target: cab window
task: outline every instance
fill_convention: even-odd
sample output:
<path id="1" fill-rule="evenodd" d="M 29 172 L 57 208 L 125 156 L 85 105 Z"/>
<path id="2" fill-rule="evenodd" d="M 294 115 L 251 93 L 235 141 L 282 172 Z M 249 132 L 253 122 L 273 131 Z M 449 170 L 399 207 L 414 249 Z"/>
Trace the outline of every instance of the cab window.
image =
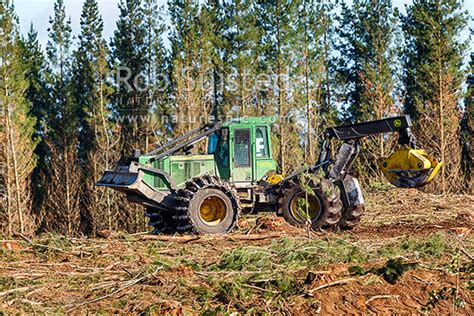
<path id="1" fill-rule="evenodd" d="M 268 140 L 267 127 L 265 127 L 259 126 L 261 127 L 256 127 L 256 157 L 259 158 L 269 158 L 269 151 Z"/>
<path id="2" fill-rule="evenodd" d="M 217 140 L 215 149 L 214 154 L 216 158 L 221 164 L 224 168 L 229 166 L 229 155 L 228 134 L 228 130 L 227 128 L 223 128 L 218 134 L 218 140 Z"/>
<path id="3" fill-rule="evenodd" d="M 245 167 L 250 166 L 250 129 L 235 129 L 234 146 L 234 159 L 236 167 Z"/>
<path id="4" fill-rule="evenodd" d="M 219 135 L 216 131 L 216 133 L 211 134 L 208 139 L 208 154 L 210 155 L 215 153 L 219 140 Z"/>

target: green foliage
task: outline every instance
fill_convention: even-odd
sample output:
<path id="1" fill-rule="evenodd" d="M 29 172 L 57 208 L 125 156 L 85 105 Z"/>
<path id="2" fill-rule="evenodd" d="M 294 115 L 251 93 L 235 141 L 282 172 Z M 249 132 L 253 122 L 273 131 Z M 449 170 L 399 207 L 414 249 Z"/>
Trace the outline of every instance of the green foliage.
<path id="1" fill-rule="evenodd" d="M 110 100 L 113 89 L 109 83 L 110 67 L 108 60 L 109 49 L 102 36 L 103 28 L 103 21 L 99 13 L 97 0 L 85 0 L 83 7 L 80 21 L 81 27 L 81 32 L 78 37 L 79 44 L 74 54 L 72 69 L 72 89 L 75 101 L 78 105 L 77 114 L 79 119 L 78 148 L 79 158 L 81 162 L 83 177 L 82 183 L 85 188 L 81 198 L 88 201 L 83 206 L 83 212 L 88 218 L 83 221 L 83 231 L 88 234 L 92 234 L 96 230 L 106 228 L 113 229 L 111 214 L 111 209 L 114 205 L 110 192 L 103 193 L 93 186 L 94 181 L 100 177 L 104 170 L 108 169 L 111 163 L 119 157 L 111 152 L 115 149 L 113 145 L 117 141 L 111 131 L 114 125 L 111 121 L 112 111 L 110 107 Z M 95 218 L 94 223 L 90 221 L 90 217 Z"/>
<path id="2" fill-rule="evenodd" d="M 388 191 L 394 187 L 392 185 L 388 183 L 384 183 L 376 181 L 372 181 L 374 182 L 370 182 L 369 187 L 366 189 L 369 191 Z"/>
<path id="3" fill-rule="evenodd" d="M 37 33 L 31 24 L 27 36 L 21 40 L 21 54 L 24 67 L 25 78 L 28 82 L 28 86 L 25 92 L 25 97 L 31 104 L 30 114 L 37 119 L 34 128 L 34 133 L 33 137 L 39 142 L 34 149 L 34 151 L 38 158 L 32 174 L 32 186 L 33 196 L 32 209 L 39 209 L 43 203 L 46 196 L 45 183 L 43 176 L 47 171 L 47 163 L 48 159 L 51 155 L 45 137 L 50 113 L 49 106 L 52 102 L 51 95 L 51 88 L 47 81 L 47 77 L 49 72 L 44 54 L 38 40 Z"/>
<path id="4" fill-rule="evenodd" d="M 437 156 L 443 163 L 438 176 L 439 181 L 432 186 L 432 190 L 444 193 L 451 191 L 459 191 L 463 186 L 460 173 L 461 161 L 459 114 L 458 106 L 461 101 L 462 84 L 465 79 L 465 73 L 463 67 L 463 59 L 469 42 L 460 39 L 460 34 L 466 28 L 469 16 L 467 11 L 463 11 L 463 2 L 455 0 L 417 0 L 407 7 L 407 14 L 402 17 L 402 24 L 405 37 L 404 58 L 404 83 L 406 92 L 405 103 L 405 111 L 413 117 L 418 146 L 431 149 L 431 155 Z"/>
<path id="5" fill-rule="evenodd" d="M 392 259 L 388 260 L 384 266 L 380 268 L 373 270 L 372 272 L 383 277 L 387 282 L 393 284 L 407 271 L 416 267 L 416 263 L 404 263 L 402 259 L 398 258 L 399 259 Z"/>
<path id="6" fill-rule="evenodd" d="M 298 176 L 298 181 L 301 188 L 304 191 L 309 195 L 310 195 L 314 196 L 315 194 L 313 189 L 321 185 L 322 178 L 317 176 L 316 174 L 310 174 L 302 172 L 300 172 Z"/>
<path id="7" fill-rule="evenodd" d="M 444 233 L 438 233 L 431 235 L 427 239 L 422 239 L 414 237 L 409 237 L 403 240 L 402 242 L 391 245 L 389 245 L 378 250 L 379 255 L 386 257 L 387 256 L 404 256 L 408 253 L 414 254 L 419 257 L 424 259 L 431 258 L 438 258 L 444 255 L 446 251 L 449 247 L 449 240 Z"/>
<path id="8" fill-rule="evenodd" d="M 277 267 L 288 268 L 292 268 L 316 265 L 321 265 L 337 261 L 348 262 L 365 262 L 368 258 L 361 248 L 355 247 L 339 239 L 331 242 L 319 240 L 303 242 L 291 242 L 287 239 L 283 238 L 272 242 L 268 248 L 242 247 L 226 253 L 222 257 L 216 268 L 222 269 L 256 271 L 263 269 L 267 269 L 271 270 Z"/>
<path id="9" fill-rule="evenodd" d="M 214 308 L 210 308 L 206 310 L 202 313 L 203 316 L 207 316 L 222 315 L 227 315 L 230 313 L 225 313 L 225 308 L 221 305 Z"/>
<path id="10" fill-rule="evenodd" d="M 45 127 L 44 140 L 48 147 L 45 159 L 46 165 L 43 177 L 44 181 L 45 197 L 44 203 L 40 207 L 48 210 L 45 215 L 41 224 L 41 228 L 53 230 L 67 234 L 72 234 L 79 229 L 79 225 L 74 224 L 80 221 L 79 205 L 81 180 L 77 147 L 79 138 L 80 120 L 78 113 L 78 105 L 74 97 L 72 85 L 72 52 L 73 42 L 70 18 L 67 19 L 63 0 L 57 0 L 54 5 L 54 14 L 50 19 L 49 38 L 46 48 L 48 71 L 46 77 L 47 84 L 51 87 L 50 102 L 45 105 Z"/>
<path id="11" fill-rule="evenodd" d="M 261 40 L 262 57 L 268 74 L 275 77 L 273 80 L 274 91 L 273 95 L 269 97 L 268 102 L 274 105 L 274 111 L 282 120 L 278 125 L 278 134 L 279 142 L 277 159 L 279 163 L 280 172 L 285 174 L 290 171 L 289 164 L 288 153 L 292 151 L 292 144 L 298 144 L 299 141 L 298 132 L 294 123 L 297 120 L 295 111 L 292 111 L 291 90 L 289 77 L 292 66 L 296 61 L 295 56 L 292 52 L 292 43 L 297 31 L 295 22 L 297 18 L 298 7 L 301 1 L 287 1 L 277 0 L 275 1 L 257 1 L 258 20 L 263 32 Z M 292 123 L 290 124 L 284 123 L 288 118 Z"/>
<path id="12" fill-rule="evenodd" d="M 246 246 L 237 248 L 229 252 L 225 252 L 213 269 L 220 269 L 240 271 L 256 271 L 294 268 L 312 266 L 318 266 L 335 262 L 362 263 L 374 258 L 385 258 L 390 259 L 401 256 L 414 258 L 431 259 L 439 258 L 445 255 L 450 246 L 448 237 L 444 234 L 438 233 L 422 239 L 414 237 L 409 237 L 397 242 L 391 243 L 375 249 L 369 250 L 364 246 L 351 243 L 339 238 L 330 241 L 324 240 L 293 241 L 283 238 L 274 241 L 267 247 L 260 247 Z M 402 262 L 391 262 L 387 267 L 387 274 L 391 273 L 389 269 L 400 271 L 396 266 Z M 400 268 L 406 267 L 401 264 Z"/>
<path id="13" fill-rule="evenodd" d="M 47 138 L 50 146 L 63 149 L 75 145 L 77 141 L 79 125 L 79 120 L 77 116 L 77 110 L 78 106 L 73 97 L 71 84 L 72 68 L 72 36 L 71 19 L 67 19 L 63 0 L 56 0 L 54 7 L 54 16 L 50 17 L 49 40 L 46 47 L 47 60 L 49 65 L 48 82 L 52 88 L 52 103 L 47 106 L 47 123 L 48 132 Z"/>
<path id="14" fill-rule="evenodd" d="M 80 24 L 81 24 L 81 32 L 78 37 L 79 41 L 79 47 L 74 53 L 74 57 L 72 69 L 73 76 L 72 87 L 75 99 L 78 105 L 77 113 L 80 120 L 79 143 L 81 159 L 86 160 L 89 158 L 86 156 L 97 148 L 95 131 L 98 128 L 92 124 L 93 120 L 97 114 L 97 104 L 102 103 L 101 96 L 106 98 L 108 94 L 100 90 L 100 84 L 106 74 L 101 74 L 99 68 L 105 61 L 107 50 L 107 46 L 105 42 L 102 38 L 103 26 L 103 22 L 98 10 L 98 4 L 96 0 L 86 0 L 83 6 Z"/>
<path id="15" fill-rule="evenodd" d="M 391 0 L 376 1 L 362 0 L 355 0 L 350 6 L 344 1 L 341 6 L 342 11 L 338 18 L 338 27 L 337 49 L 340 53 L 335 63 L 338 99 L 345 111 L 341 115 L 345 122 L 359 122 L 384 118 L 402 112 L 396 106 L 398 95 L 396 84 L 396 80 L 399 76 L 399 72 L 397 55 L 400 49 L 398 18 L 398 11 L 393 6 Z M 356 160 L 353 168 L 362 182 L 377 181 L 382 178 L 378 169 L 377 160 L 387 155 L 394 146 L 394 135 L 382 135 L 369 138 L 361 144 L 362 150 L 360 159 Z"/>
<path id="16" fill-rule="evenodd" d="M 399 258 L 394 259 L 389 259 L 385 264 L 385 265 L 379 268 L 373 268 L 366 270 L 359 266 L 353 266 L 348 269 L 349 273 L 353 275 L 357 275 L 361 276 L 366 274 L 371 273 L 378 275 L 384 278 L 384 280 L 391 284 L 395 284 L 398 279 L 406 272 L 416 267 L 416 263 L 405 263 L 403 259 Z"/>
<path id="17" fill-rule="evenodd" d="M 164 243 L 160 241 L 155 241 L 157 242 L 150 243 L 148 247 L 148 255 L 153 256 L 154 256 L 158 255 L 160 250 L 161 250 L 165 247 L 165 243 Z"/>
<path id="18" fill-rule="evenodd" d="M 468 85 L 464 103 L 464 112 L 461 121 L 461 131 L 462 159 L 461 165 L 466 181 L 466 189 L 470 192 L 474 191 L 473 185 L 474 181 L 473 173 L 474 171 L 474 126 L 474 53 L 471 53 L 470 68 L 470 73 L 467 78 L 467 83 Z M 471 30 L 471 36 L 474 32 L 474 30 Z"/>
<path id="19" fill-rule="evenodd" d="M 466 303 L 462 298 L 456 297 L 456 292 L 457 292 L 456 288 L 452 287 L 442 287 L 441 289 L 429 291 L 428 296 L 428 302 L 421 308 L 422 312 L 429 312 L 437 306 L 441 301 L 445 300 L 452 299 L 455 307 L 459 308 L 460 307 L 464 307 Z"/>
<path id="20" fill-rule="evenodd" d="M 213 111 L 213 105 L 215 97 L 214 85 L 212 83 L 212 63 L 215 58 L 213 43 L 210 41 L 209 24 L 212 18 L 208 10 L 204 10 L 204 15 L 199 15 L 199 3 L 190 0 L 178 1 L 168 1 L 168 9 L 170 17 L 171 27 L 169 39 L 171 46 L 171 59 L 169 72 L 171 80 L 171 95 L 174 99 L 172 111 L 175 121 L 173 132 L 179 135 L 198 127 Z M 213 98 L 206 97 L 214 94 Z"/>
<path id="21" fill-rule="evenodd" d="M 262 64 L 258 61 L 261 54 L 261 46 L 260 42 L 264 34 L 263 30 L 259 22 L 258 13 L 258 9 L 255 1 L 243 0 L 224 3 L 222 4 L 223 17 L 222 24 L 223 24 L 222 37 L 223 68 L 226 74 L 235 74 L 235 80 L 234 85 L 225 84 L 224 89 L 224 105 L 226 109 L 230 109 L 234 106 L 238 106 L 238 111 L 239 115 L 253 115 L 263 113 L 264 109 L 264 105 L 261 100 L 257 103 L 254 101 L 261 96 L 255 92 L 248 88 L 256 84 L 256 76 L 260 73 Z"/>
<path id="22" fill-rule="evenodd" d="M 114 67 L 113 71 L 115 83 L 115 92 L 113 96 L 113 105 L 114 113 L 120 117 L 129 115 L 133 120 L 141 115 L 146 115 L 151 106 L 146 100 L 147 93 L 142 80 L 138 80 L 146 69 L 148 64 L 146 43 L 147 31 L 144 24 L 145 18 L 141 0 L 121 0 L 119 4 L 120 15 L 117 24 L 117 28 L 112 39 L 111 46 L 110 61 Z M 130 155 L 133 149 L 139 149 L 144 147 L 143 139 L 146 137 L 146 127 L 144 121 L 138 120 L 136 122 L 128 121 L 122 125 L 121 149 L 120 151 L 122 156 Z"/>
<path id="23" fill-rule="evenodd" d="M 380 119 L 390 112 L 393 101 L 395 66 L 395 60 L 397 48 L 395 43 L 397 27 L 397 11 L 393 9 L 391 0 L 373 2 L 362 0 L 356 0 L 350 7 L 343 1 L 341 14 L 338 18 L 339 26 L 339 42 L 337 47 L 341 54 L 338 60 L 338 78 L 342 85 L 342 101 L 349 110 L 349 119 L 353 121 L 359 121 L 371 119 Z"/>
<path id="24" fill-rule="evenodd" d="M 167 70 L 169 63 L 168 55 L 163 43 L 163 36 L 169 27 L 165 24 L 164 6 L 158 4 L 158 0 L 143 0 L 143 12 L 144 18 L 143 22 L 143 27 L 146 31 L 144 42 L 145 58 L 144 75 L 145 73 L 145 90 L 146 98 L 142 101 L 150 111 L 153 111 L 153 116 L 154 120 L 150 122 L 145 126 L 148 142 L 161 142 L 165 141 L 168 134 L 169 125 L 162 118 L 170 116 L 170 106 L 169 95 L 171 92 L 167 86 L 168 77 Z"/>
<path id="25" fill-rule="evenodd" d="M 197 297 L 199 301 L 203 303 L 207 302 L 215 296 L 215 292 L 210 288 L 206 286 L 195 286 L 197 287 L 193 287 L 192 290 Z"/>
<path id="26" fill-rule="evenodd" d="M 16 233 L 25 233 L 27 226 L 31 227 L 30 220 L 32 196 L 30 189 L 31 181 L 30 176 L 36 163 L 36 157 L 33 152 L 37 143 L 35 136 L 36 118 L 31 114 L 32 105 L 25 96 L 29 83 L 25 76 L 25 65 L 22 57 L 23 49 L 19 33 L 18 19 L 15 14 L 13 4 L 4 1 L 0 5 L 0 163 L 1 167 L 0 178 L 1 197 L 0 210 L 0 227 L 9 235 Z"/>
<path id="27" fill-rule="evenodd" d="M 462 1 L 452 0 L 436 0 L 424 1 L 418 0 L 408 7 L 407 15 L 402 17 L 402 24 L 405 35 L 405 46 L 404 50 L 405 60 L 404 70 L 406 93 L 405 110 L 416 119 L 428 109 L 425 107 L 427 102 L 435 103 L 438 98 L 435 81 L 439 79 L 435 75 L 441 71 L 443 75 L 449 74 L 452 78 L 449 84 L 453 90 L 457 90 L 464 78 L 462 67 L 462 59 L 468 43 L 459 41 L 460 32 L 465 29 L 469 13 L 462 11 Z"/>
<path id="28" fill-rule="evenodd" d="M 351 266 L 350 268 L 349 266 L 348 272 L 352 275 L 362 276 L 367 274 L 367 272 L 363 267 L 357 266 Z"/>

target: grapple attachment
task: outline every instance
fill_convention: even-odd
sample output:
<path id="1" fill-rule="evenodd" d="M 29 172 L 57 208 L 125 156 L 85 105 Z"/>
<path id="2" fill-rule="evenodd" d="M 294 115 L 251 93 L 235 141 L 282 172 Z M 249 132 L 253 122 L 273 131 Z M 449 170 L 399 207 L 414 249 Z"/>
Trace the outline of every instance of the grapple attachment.
<path id="1" fill-rule="evenodd" d="M 438 172 L 442 164 L 432 157 L 427 154 L 424 150 L 418 149 L 413 149 L 407 146 L 404 146 L 391 154 L 388 157 L 379 159 L 378 163 L 382 172 L 389 182 L 398 187 L 403 188 L 416 188 L 421 187 L 431 182 Z"/>

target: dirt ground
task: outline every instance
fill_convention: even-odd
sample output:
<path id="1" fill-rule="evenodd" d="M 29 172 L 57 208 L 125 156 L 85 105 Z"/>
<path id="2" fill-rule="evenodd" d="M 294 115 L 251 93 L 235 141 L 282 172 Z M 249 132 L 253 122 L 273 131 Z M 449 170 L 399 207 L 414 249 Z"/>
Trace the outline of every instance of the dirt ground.
<path id="1" fill-rule="evenodd" d="M 436 196 L 413 190 L 392 190 L 367 194 L 366 214 L 358 227 L 350 232 L 333 232 L 317 234 L 289 226 L 280 218 L 267 214 L 245 217 L 240 222 L 238 231 L 227 236 L 159 236 L 103 231 L 100 238 L 69 238 L 53 235 L 46 235 L 35 238 L 19 236 L 12 240 L 3 240 L 0 267 L 0 313 L 70 313 L 74 314 L 105 313 L 167 315 L 222 314 L 340 314 L 344 313 L 359 314 L 399 313 L 473 314 L 474 257 L 474 196 Z"/>

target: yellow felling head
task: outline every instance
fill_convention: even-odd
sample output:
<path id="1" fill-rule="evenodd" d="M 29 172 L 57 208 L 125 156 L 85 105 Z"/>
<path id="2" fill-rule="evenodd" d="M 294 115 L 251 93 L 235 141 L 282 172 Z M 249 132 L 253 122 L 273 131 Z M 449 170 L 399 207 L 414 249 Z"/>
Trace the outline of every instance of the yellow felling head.
<path id="1" fill-rule="evenodd" d="M 416 188 L 421 187 L 431 182 L 440 169 L 442 162 L 439 162 L 427 154 L 424 150 L 418 149 L 413 149 L 409 147 L 404 147 L 399 149 L 386 158 L 379 159 L 378 164 L 382 172 L 389 182 L 398 187 L 403 188 Z"/>

